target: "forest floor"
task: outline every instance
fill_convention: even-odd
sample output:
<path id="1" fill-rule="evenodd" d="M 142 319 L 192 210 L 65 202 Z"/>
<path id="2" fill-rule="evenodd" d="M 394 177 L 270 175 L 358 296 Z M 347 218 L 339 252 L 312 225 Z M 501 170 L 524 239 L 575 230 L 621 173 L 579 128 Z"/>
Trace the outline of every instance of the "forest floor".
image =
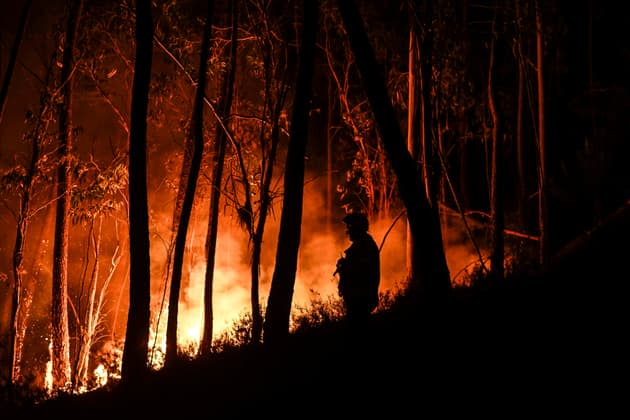
<path id="1" fill-rule="evenodd" d="M 455 290 L 449 302 L 432 307 L 404 304 L 404 300 L 390 309 L 372 316 L 369 332 L 359 337 L 349 334 L 343 322 L 337 322 L 299 334 L 292 335 L 284 346 L 273 348 L 268 346 L 248 347 L 220 354 L 206 360 L 183 361 L 174 367 L 153 373 L 141 386 L 103 389 L 80 395 L 61 397 L 15 411 L 1 414 L 0 418 L 178 418 L 190 415 L 199 418 L 237 418 L 255 416 L 270 418 L 309 418 L 314 417 L 391 418 L 450 417 L 459 414 L 503 417 L 565 417 L 574 416 L 628 418 L 627 349 L 625 342 L 628 331 L 626 295 L 628 246 L 619 246 L 615 236 L 628 234 L 626 230 L 614 230 L 593 240 L 563 259 L 544 275 L 525 275 L 497 284 Z"/>

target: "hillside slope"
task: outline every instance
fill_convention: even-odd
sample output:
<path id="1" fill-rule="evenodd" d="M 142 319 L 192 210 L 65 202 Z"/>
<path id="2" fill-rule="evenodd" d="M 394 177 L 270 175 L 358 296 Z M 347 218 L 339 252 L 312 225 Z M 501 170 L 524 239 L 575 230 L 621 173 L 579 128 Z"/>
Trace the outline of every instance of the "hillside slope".
<path id="1" fill-rule="evenodd" d="M 182 361 L 177 367 L 153 373 L 140 387 L 99 390 L 84 395 L 63 397 L 12 413 L 1 418 L 114 418 L 118 417 L 163 418 L 193 415 L 202 418 L 230 418 L 254 415 L 297 418 L 349 415 L 355 417 L 418 418 L 424 414 L 443 417 L 457 413 L 471 414 L 558 416 L 590 413 L 599 417 L 629 409 L 621 404 L 626 398 L 624 388 L 627 348 L 624 337 L 627 330 L 625 295 L 627 246 L 619 246 L 617 241 L 627 233 L 623 226 L 596 237 L 556 263 L 551 271 L 542 276 L 525 276 L 497 285 L 455 290 L 452 300 L 436 308 L 410 305 L 403 299 L 389 311 L 373 315 L 368 333 L 356 338 L 339 322 L 292 336 L 283 348 L 253 347 L 218 355 L 208 360 Z"/>

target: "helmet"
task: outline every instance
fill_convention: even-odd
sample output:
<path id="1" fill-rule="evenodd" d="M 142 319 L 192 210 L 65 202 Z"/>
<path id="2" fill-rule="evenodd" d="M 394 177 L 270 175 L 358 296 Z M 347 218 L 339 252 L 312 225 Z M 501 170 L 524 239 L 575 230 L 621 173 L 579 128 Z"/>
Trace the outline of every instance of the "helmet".
<path id="1" fill-rule="evenodd" d="M 344 216 L 342 220 L 348 227 L 355 228 L 362 231 L 367 231 L 369 226 L 367 217 L 364 213 L 352 212 L 354 213 L 349 213 Z"/>

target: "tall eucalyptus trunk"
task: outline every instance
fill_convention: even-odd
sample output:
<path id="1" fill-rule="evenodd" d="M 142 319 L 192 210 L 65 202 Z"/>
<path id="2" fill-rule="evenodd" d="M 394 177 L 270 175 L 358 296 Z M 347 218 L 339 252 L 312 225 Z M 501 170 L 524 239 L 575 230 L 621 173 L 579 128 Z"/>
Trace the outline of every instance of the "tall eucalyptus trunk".
<path id="1" fill-rule="evenodd" d="M 177 226 L 177 232 L 175 243 L 169 302 L 165 364 L 168 366 L 174 362 L 177 356 L 177 331 L 179 298 L 187 234 L 200 170 L 204 147 L 203 122 L 204 97 L 207 84 L 207 73 L 210 54 L 210 42 L 214 5 L 214 1 L 208 1 L 206 19 L 204 27 L 200 56 L 199 69 L 192 116 L 192 136 L 192 154 L 188 173 L 184 174 L 185 167 L 182 168 L 182 179 L 186 178 L 186 187 L 182 202 L 180 220 Z"/>
<path id="2" fill-rule="evenodd" d="M 310 102 L 312 95 L 312 83 L 315 46 L 319 9 L 319 1 L 307 1 L 304 5 L 302 36 L 300 47 L 296 89 L 293 103 L 284 181 L 284 194 L 274 271 L 265 315 L 263 337 L 264 342 L 274 345 L 283 342 L 289 331 L 290 318 L 301 233 L 304 185 L 304 159 L 307 141 Z"/>
<path id="3" fill-rule="evenodd" d="M 58 151 L 59 167 L 57 177 L 57 204 L 54 241 L 51 314 L 52 366 L 53 388 L 65 388 L 70 384 L 71 376 L 70 349 L 68 319 L 68 260 L 69 216 L 71 197 L 74 139 L 72 117 L 74 76 L 73 76 L 75 63 L 74 56 L 75 43 L 78 31 L 83 4 L 82 0 L 71 1 L 62 60 L 61 81 L 61 101 L 59 117 L 59 147 Z"/>
<path id="4" fill-rule="evenodd" d="M 440 225 L 436 210 L 429 201 L 426 188 L 423 184 L 419 167 L 407 149 L 407 145 L 388 94 L 384 78 L 380 73 L 373 49 L 370 44 L 357 7 L 353 0 L 338 0 L 337 4 L 341 13 L 345 28 L 348 34 L 366 93 L 374 114 L 379 134 L 389 160 L 396 175 L 399 193 L 407 211 L 407 215 L 414 243 L 414 254 L 412 260 L 412 276 L 409 283 L 409 291 L 420 299 L 430 302 L 440 301 L 450 294 L 450 276 L 445 255 Z M 431 115 L 425 110 L 424 115 Z M 430 105 L 425 102 L 425 107 Z"/>
<path id="5" fill-rule="evenodd" d="M 212 349 L 213 326 L 213 289 L 218 230 L 219 208 L 227 139 L 227 134 L 221 125 L 217 122 L 216 131 L 216 137 L 214 145 L 213 175 L 210 202 L 210 211 L 205 246 L 207 261 L 205 276 L 204 299 L 204 323 L 200 350 L 201 354 L 208 354 Z M 232 31 L 230 55 L 230 64 L 223 81 L 219 111 L 219 117 L 226 122 L 232 107 L 236 72 L 237 56 L 238 5 L 236 0 L 231 0 L 230 5 L 232 24 Z"/>
<path id="6" fill-rule="evenodd" d="M 536 72 L 538 123 L 538 209 L 539 245 L 539 260 L 542 266 L 547 264 L 549 256 L 548 241 L 548 221 L 547 198 L 546 159 L 545 126 L 545 107 L 544 84 L 543 59 L 544 55 L 542 5 L 540 1 L 536 1 L 535 6 L 536 32 Z"/>
<path id="7" fill-rule="evenodd" d="M 500 122 L 494 96 L 493 76 L 496 44 L 497 39 L 496 28 L 498 16 L 497 5 L 495 5 L 495 13 L 492 24 L 492 37 L 490 44 L 487 86 L 487 97 L 491 123 L 491 142 L 492 146 L 491 159 L 490 196 L 492 242 L 491 265 L 491 271 L 493 279 L 500 281 L 504 276 L 504 238 L 503 234 L 504 226 L 503 183 L 503 143 L 501 137 Z"/>
<path id="8" fill-rule="evenodd" d="M 153 26 L 150 0 L 136 0 L 136 16 L 135 29 L 136 55 L 131 103 L 131 120 L 129 138 L 129 235 L 130 262 L 129 306 L 120 380 L 124 383 L 140 383 L 148 371 L 148 346 L 150 323 L 151 280 L 150 275 L 150 242 L 149 231 L 147 183 L 147 120 L 152 63 L 153 43 Z"/>
<path id="9" fill-rule="evenodd" d="M 37 173 L 37 166 L 40 158 L 41 150 L 40 140 L 37 129 L 35 134 L 31 140 L 32 142 L 31 160 L 24 181 L 24 187 L 20 199 L 20 205 L 18 216 L 16 234 L 13 251 L 13 265 L 12 269 L 14 282 L 13 287 L 9 334 L 8 356 L 11 385 L 15 384 L 20 375 L 20 363 L 22 351 L 23 333 L 20 327 L 19 317 L 21 312 L 22 298 L 25 268 L 24 265 L 24 252 L 29 223 L 31 200 Z"/>
<path id="10" fill-rule="evenodd" d="M 423 108 L 422 91 L 421 87 L 420 48 L 421 37 L 419 23 L 419 16 L 415 13 L 410 13 L 409 43 L 408 64 L 408 91 L 407 136 L 407 147 L 414 161 L 418 161 L 421 139 L 421 135 Z M 408 277 L 412 278 L 412 260 L 414 252 L 414 245 L 409 222 L 407 222 L 406 243 L 406 256 Z M 410 0 L 409 6 L 413 12 L 417 12 L 417 0 Z"/>
<path id="11" fill-rule="evenodd" d="M 514 6 L 515 8 L 516 28 L 517 34 L 515 41 L 516 45 L 515 52 L 516 56 L 517 72 L 516 122 L 515 132 L 516 150 L 516 162 L 518 178 L 517 181 L 517 203 L 519 222 L 522 227 L 526 226 L 527 222 L 526 218 L 527 196 L 526 167 L 523 123 L 525 98 L 525 86 L 526 78 L 525 67 L 526 63 L 523 53 L 523 47 L 521 9 L 522 5 L 520 0 L 515 0 Z"/>

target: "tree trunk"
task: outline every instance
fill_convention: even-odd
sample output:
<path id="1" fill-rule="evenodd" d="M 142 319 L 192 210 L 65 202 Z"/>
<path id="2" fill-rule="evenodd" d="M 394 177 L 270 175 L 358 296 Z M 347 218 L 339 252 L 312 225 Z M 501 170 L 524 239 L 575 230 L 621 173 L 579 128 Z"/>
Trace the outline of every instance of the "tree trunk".
<path id="1" fill-rule="evenodd" d="M 282 73 L 281 64 L 274 60 L 275 50 L 274 36 L 269 25 L 264 25 L 263 30 L 256 35 L 261 39 L 263 63 L 264 67 L 265 95 L 262 117 L 264 121 L 268 111 L 271 128 L 270 136 L 265 136 L 266 130 L 265 124 L 261 124 L 260 131 L 261 168 L 262 180 L 260 187 L 260 201 L 258 211 L 259 216 L 251 238 L 252 245 L 251 280 L 250 298 L 252 309 L 252 323 L 251 342 L 258 345 L 262 339 L 263 319 L 260 301 L 260 269 L 262 250 L 262 245 L 268 213 L 272 200 L 270 194 L 280 135 L 280 116 L 283 111 L 287 93 L 291 85 L 285 76 L 274 79 L 274 73 L 279 74 L 286 73 L 286 63 Z M 286 46 L 281 46 L 279 55 L 284 55 Z M 285 24 L 283 29 L 287 31 L 289 26 Z M 274 80 L 278 80 L 278 85 L 274 87 Z M 267 137 L 271 146 L 266 146 Z M 275 92 L 275 102 L 271 94 Z M 270 18 L 267 12 L 265 17 Z M 268 149 L 268 153 L 263 152 Z"/>
<path id="2" fill-rule="evenodd" d="M 31 160 L 24 181 L 24 190 L 20 199 L 20 207 L 17 219 L 16 238 L 13 253 L 13 268 L 14 285 L 12 297 L 9 332 L 8 354 L 10 386 L 16 381 L 20 373 L 19 365 L 21 358 L 21 349 L 24 332 L 21 328 L 22 323 L 19 318 L 22 310 L 24 281 L 23 276 L 24 271 L 23 256 L 28 226 L 28 222 L 33 190 L 37 175 L 42 145 L 41 141 L 47 131 L 49 123 L 52 119 L 52 102 L 55 100 L 48 95 L 48 88 L 54 75 L 53 68 L 56 55 L 56 51 L 52 56 L 48 66 L 46 78 L 43 84 L 43 91 L 40 95 L 39 114 L 33 119 L 34 125 L 26 136 L 32 143 L 32 149 Z M 50 206 L 48 212 L 46 223 L 52 224 L 52 206 Z M 56 194 L 56 191 L 52 191 L 52 195 Z"/>
<path id="3" fill-rule="evenodd" d="M 539 248 L 539 260 L 541 265 L 546 265 L 549 256 L 548 243 L 548 229 L 547 198 L 546 161 L 545 128 L 545 112 L 543 60 L 544 51 L 543 48 L 543 31 L 541 2 L 536 1 L 536 62 L 538 105 L 538 150 L 539 154 L 538 169 L 538 202 Z"/>
<path id="4" fill-rule="evenodd" d="M 88 301 L 83 320 L 79 319 L 78 322 L 82 322 L 79 329 L 80 330 L 78 347 L 75 364 L 73 385 L 76 390 L 87 386 L 89 360 L 90 352 L 97 324 L 99 320 L 96 316 L 96 293 L 98 286 L 100 255 L 102 236 L 102 227 L 103 221 L 102 216 L 97 216 L 99 219 L 96 233 L 94 232 L 96 220 L 92 218 L 88 242 L 89 240 L 94 248 L 94 264 L 92 269 L 88 291 Z M 89 262 L 86 254 L 86 264 Z"/>
<path id="5" fill-rule="evenodd" d="M 490 42 L 489 60 L 487 86 L 488 105 L 491 122 L 491 140 L 492 144 L 491 163 L 490 202 L 492 226 L 492 243 L 491 266 L 492 278 L 499 281 L 503 279 L 504 275 L 504 238 L 503 234 L 504 224 L 503 193 L 503 146 L 500 137 L 499 120 L 494 99 L 493 84 L 493 77 L 495 54 L 496 39 L 497 37 L 495 28 L 497 17 L 497 5 L 495 5 L 495 16 L 492 23 L 492 38 Z"/>
<path id="6" fill-rule="evenodd" d="M 271 136 L 271 146 L 261 188 L 261 198 L 258 222 L 252 243 L 252 292 L 251 296 L 252 304 L 252 342 L 258 343 L 262 334 L 263 322 L 259 301 L 259 282 L 262 245 L 267 215 L 271 202 L 270 191 L 273 178 L 273 169 L 277 154 L 277 148 L 280 140 L 279 119 L 282 106 L 278 103 L 274 112 L 273 126 Z"/>
<path id="7" fill-rule="evenodd" d="M 151 75 L 153 26 L 151 12 L 151 2 L 147 0 L 136 0 L 136 21 L 135 25 L 136 55 L 131 103 L 131 119 L 129 141 L 129 203 L 130 275 L 129 298 L 129 307 L 121 374 L 121 380 L 125 383 L 139 383 L 148 370 L 147 362 L 150 321 L 150 244 L 148 220 L 147 171 L 146 159 L 147 127 L 147 116 Z"/>
<path id="8" fill-rule="evenodd" d="M 219 207 L 221 195 L 221 187 L 227 139 L 227 134 L 218 122 L 216 129 L 216 135 L 214 153 L 214 163 L 209 220 L 205 246 L 207 261 L 205 277 L 204 300 L 204 323 L 200 350 L 201 354 L 209 354 L 212 346 L 213 328 L 213 306 L 212 299 L 217 239 L 218 233 Z M 238 17 L 236 0 L 230 2 L 232 21 L 232 31 L 230 65 L 228 72 L 223 81 L 222 94 L 219 110 L 221 119 L 226 122 L 232 106 L 236 71 L 237 47 L 237 27 Z"/>
<path id="9" fill-rule="evenodd" d="M 437 235 L 442 253 L 444 253 L 441 228 L 439 200 L 439 189 L 441 181 L 440 146 L 440 138 L 434 138 L 434 126 L 433 119 L 434 111 L 432 93 L 433 55 L 433 0 L 425 0 L 423 9 L 425 25 L 424 32 L 421 42 L 420 52 L 421 100 L 422 105 L 421 116 L 421 142 L 422 158 L 427 197 L 430 208 L 427 216 L 433 219 L 429 224 L 434 226 L 439 231 Z M 412 277 L 416 276 L 416 271 L 412 269 Z M 449 274 L 448 286 L 450 289 L 450 276 Z"/>
<path id="10" fill-rule="evenodd" d="M 208 1 L 208 7 L 201 48 L 199 70 L 192 117 L 192 154 L 188 173 L 184 174 L 182 167 L 182 178 L 186 178 L 187 182 L 181 210 L 181 218 L 177 226 L 177 232 L 175 243 L 169 302 L 165 365 L 171 364 L 177 358 L 177 329 L 179 296 L 187 234 L 200 170 L 204 147 L 203 126 L 203 103 L 207 82 L 207 71 L 210 52 L 210 42 L 214 1 Z"/>
<path id="11" fill-rule="evenodd" d="M 326 232 L 332 232 L 333 214 L 334 191 L 333 178 L 333 143 L 334 137 L 332 132 L 332 128 L 334 124 L 334 111 L 333 88 L 332 82 L 329 79 L 327 88 L 328 92 L 326 114 L 326 166 L 327 164 L 326 176 Z"/>
<path id="12" fill-rule="evenodd" d="M 69 213 L 71 201 L 73 154 L 72 98 L 74 79 L 73 75 L 74 67 L 74 50 L 79 24 L 83 2 L 82 0 L 74 0 L 71 4 L 62 59 L 61 81 L 62 87 L 62 101 L 59 118 L 60 144 L 58 154 L 59 160 L 56 219 L 54 240 L 51 317 L 52 326 L 51 330 L 52 338 L 52 366 L 53 388 L 64 388 L 69 385 L 71 378 L 68 319 L 68 299 L 67 292 L 68 282 L 67 273 L 68 263 Z"/>
<path id="13" fill-rule="evenodd" d="M 19 327 L 19 318 L 22 300 L 23 274 L 25 271 L 23 260 L 26 236 L 27 234 L 32 192 L 39 160 L 40 152 L 40 143 L 39 136 L 35 135 L 32 140 L 32 149 L 31 160 L 24 183 L 24 190 L 20 202 L 20 209 L 18 215 L 16 235 L 13 252 L 13 270 L 14 286 L 12 296 L 12 301 L 10 325 L 10 332 L 8 350 L 9 372 L 11 380 L 11 385 L 15 384 L 20 375 L 21 346 L 23 333 Z"/>
<path id="14" fill-rule="evenodd" d="M 517 37 L 516 38 L 516 63 L 518 68 L 517 73 L 517 92 L 516 115 L 515 140 L 516 140 L 516 162 L 518 178 L 517 183 L 517 205 L 519 222 L 522 227 L 526 227 L 527 223 L 526 212 L 527 204 L 527 185 L 525 167 L 525 151 L 523 133 L 524 100 L 525 88 L 525 62 L 522 50 L 522 45 L 523 41 L 521 35 L 522 26 L 521 19 L 521 4 L 520 0 L 515 0 L 515 10 Z"/>
<path id="15" fill-rule="evenodd" d="M 432 77 L 433 31 L 432 27 L 433 11 L 433 0 L 425 0 L 423 9 L 425 25 L 425 29 L 421 42 L 419 60 L 420 67 L 421 107 L 421 122 L 420 133 L 422 156 L 423 172 L 429 204 L 436 212 L 435 217 L 439 218 L 438 194 L 439 176 L 439 162 L 437 158 L 437 146 L 434 142 L 432 116 L 433 112 L 431 91 Z"/>
<path id="16" fill-rule="evenodd" d="M 461 139 L 458 143 L 459 153 L 459 190 L 461 198 L 461 209 L 469 208 L 471 204 L 470 184 L 468 176 L 468 149 L 469 127 L 467 111 L 462 109 L 458 123 Z M 462 53 L 465 59 L 464 71 L 469 75 L 471 71 L 471 35 L 468 29 L 468 0 L 461 1 L 461 27 L 460 36 L 462 48 Z"/>
<path id="17" fill-rule="evenodd" d="M 347 32 L 349 36 L 366 93 L 374 114 L 381 139 L 388 157 L 396 174 L 399 192 L 406 209 L 415 246 L 412 262 L 412 277 L 409 284 L 410 292 L 431 300 L 446 296 L 450 290 L 450 277 L 444 251 L 439 221 L 427 198 L 427 191 L 423 185 L 418 166 L 407 149 L 405 140 L 399 125 L 392 105 L 389 98 L 383 77 L 378 71 L 378 66 L 355 3 L 350 0 L 339 0 L 337 3 Z"/>
<path id="18" fill-rule="evenodd" d="M 92 229 L 90 237 L 94 248 L 94 265 L 92 270 L 90 284 L 88 292 L 88 301 L 82 326 L 79 347 L 77 354 L 75 369 L 75 378 L 74 383 L 75 389 L 85 389 L 88 385 L 89 365 L 92 345 L 98 339 L 97 334 L 98 328 L 103 319 L 105 298 L 111 281 L 119 264 L 121 253 L 117 235 L 117 244 L 112 256 L 108 274 L 101 283 L 99 288 L 101 253 L 103 215 L 97 215 L 98 221 L 97 234 Z M 93 219 L 92 223 L 97 222 Z"/>
<path id="19" fill-rule="evenodd" d="M 11 379 L 11 384 L 15 384 L 20 374 L 21 345 L 19 323 L 19 316 L 22 299 L 23 275 L 24 270 L 23 261 L 23 256 L 28 225 L 27 220 L 27 214 L 29 210 L 30 200 L 30 193 L 28 186 L 21 199 L 21 207 L 17 225 L 16 236 L 13 253 L 13 275 L 14 281 L 12 297 L 9 343 L 8 350 L 9 372 Z"/>
<path id="20" fill-rule="evenodd" d="M 319 6 L 317 1 L 309 1 L 304 4 L 304 19 L 299 57 L 299 63 L 290 130 L 290 139 L 286 159 L 286 166 L 284 180 L 284 194 L 276 256 L 275 266 L 265 316 L 263 338 L 266 343 L 276 344 L 285 340 L 289 330 L 290 316 L 300 240 L 303 205 L 304 163 L 308 131 L 309 110 L 312 93 L 312 79 Z"/>
<path id="21" fill-rule="evenodd" d="M 260 200 L 257 223 L 252 237 L 251 290 L 250 296 L 252 308 L 252 343 L 257 344 L 261 342 L 263 327 L 263 317 L 260 302 L 260 269 L 262 250 L 262 245 L 268 213 L 272 203 L 272 198 L 270 194 L 274 170 L 280 138 L 280 120 L 288 92 L 292 85 L 288 77 L 282 77 L 287 74 L 286 51 L 286 46 L 280 46 L 278 53 L 274 48 L 279 44 L 274 42 L 274 34 L 266 24 L 258 36 L 262 40 L 265 86 L 265 109 L 269 109 L 269 119 L 271 126 L 271 132 L 268 137 L 270 143 L 268 154 L 261 153 L 261 167 L 262 181 L 260 187 Z M 265 125 L 261 123 L 260 140 L 260 148 L 262 152 L 267 149 L 266 144 Z M 286 33 L 293 29 L 287 22 L 282 27 L 282 31 Z M 280 75 L 274 79 L 274 74 Z M 273 86 L 276 79 L 278 84 Z M 281 60 L 274 59 L 274 55 Z M 266 115 L 264 110 L 262 116 Z"/>
<path id="22" fill-rule="evenodd" d="M 18 26 L 14 42 L 13 43 L 7 67 L 0 90 L 0 125 L 2 122 L 8 96 L 9 89 L 17 60 L 19 49 L 24 36 L 32 3 L 32 0 L 25 0 L 18 22 Z"/>
<path id="23" fill-rule="evenodd" d="M 288 87 L 284 81 L 279 89 L 278 97 L 271 111 L 272 130 L 270 136 L 271 145 L 266 160 L 264 158 L 261 166 L 263 175 L 260 191 L 259 215 L 252 241 L 252 252 L 251 275 L 252 281 L 250 294 L 252 309 L 252 343 L 260 343 L 263 327 L 263 319 L 260 306 L 259 288 L 262 245 L 268 212 L 271 205 L 270 191 L 273 178 L 273 171 L 276 159 L 278 146 L 280 139 L 280 132 L 279 121 Z M 268 102 L 270 101 L 272 80 L 271 41 L 266 42 L 267 53 L 265 57 L 265 94 Z M 261 139 L 264 140 L 264 124 L 261 128 Z M 265 147 L 261 141 L 261 150 Z"/>
<path id="24" fill-rule="evenodd" d="M 420 132 L 423 108 L 422 101 L 420 58 L 420 36 L 418 16 L 412 12 L 417 10 L 417 0 L 408 6 L 413 7 L 410 19 L 409 42 L 408 69 L 408 102 L 407 125 L 407 147 L 414 161 L 417 162 L 418 158 L 420 143 Z M 409 223 L 407 221 L 406 246 L 406 256 L 408 277 L 412 278 L 412 257 L 414 254 L 414 246 Z"/>

